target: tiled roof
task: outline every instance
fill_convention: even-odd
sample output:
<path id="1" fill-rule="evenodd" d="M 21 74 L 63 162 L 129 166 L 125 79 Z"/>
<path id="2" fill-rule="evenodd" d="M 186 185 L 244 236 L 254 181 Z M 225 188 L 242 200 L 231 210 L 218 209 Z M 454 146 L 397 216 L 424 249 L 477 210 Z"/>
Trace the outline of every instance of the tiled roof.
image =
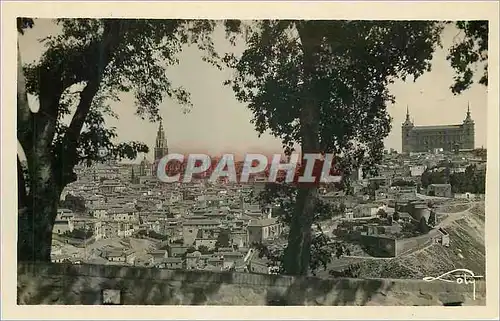
<path id="1" fill-rule="evenodd" d="M 260 227 L 269 226 L 275 224 L 277 224 L 277 219 L 275 218 L 270 218 L 268 219 L 263 219 L 251 221 L 249 224 L 249 227 Z"/>
<path id="2" fill-rule="evenodd" d="M 211 220 L 205 219 L 207 220 L 200 219 L 196 219 L 194 220 L 187 220 L 183 222 L 183 225 L 187 226 L 202 225 L 219 225 L 221 221 L 217 220 Z"/>

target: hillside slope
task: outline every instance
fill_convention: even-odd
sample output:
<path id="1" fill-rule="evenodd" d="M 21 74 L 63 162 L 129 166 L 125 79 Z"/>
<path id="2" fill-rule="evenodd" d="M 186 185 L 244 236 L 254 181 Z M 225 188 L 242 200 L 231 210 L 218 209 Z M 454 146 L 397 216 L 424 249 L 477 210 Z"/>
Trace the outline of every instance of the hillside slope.
<path id="1" fill-rule="evenodd" d="M 424 249 L 405 256 L 389 260 L 368 260 L 360 263 L 359 277 L 404 278 L 416 278 L 420 279 L 426 276 L 438 276 L 446 272 L 459 268 L 469 269 L 476 275 L 485 275 L 485 267 L 486 263 L 485 254 L 484 228 L 485 224 L 485 216 L 484 203 L 480 203 L 473 206 L 462 218 L 452 221 L 444 227 L 450 235 L 450 247 L 445 247 L 439 244 L 434 244 Z"/>

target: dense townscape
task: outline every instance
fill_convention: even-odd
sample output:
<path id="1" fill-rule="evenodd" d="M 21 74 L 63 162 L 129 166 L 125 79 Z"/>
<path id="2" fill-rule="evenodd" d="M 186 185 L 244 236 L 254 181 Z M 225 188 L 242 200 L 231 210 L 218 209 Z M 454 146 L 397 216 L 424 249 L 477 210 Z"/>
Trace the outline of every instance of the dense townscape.
<path id="1" fill-rule="evenodd" d="M 17 234 L 18 304 L 170 304 L 367 305 L 373 294 L 387 306 L 395 302 L 404 305 L 463 304 L 466 299 L 437 299 L 437 295 L 454 290 L 428 280 L 459 267 L 467 268 L 464 280 L 486 277 L 485 216 L 487 153 L 486 143 L 489 21 L 383 20 L 255 20 L 70 18 L 48 19 L 17 16 Z M 476 289 L 466 303 L 483 304 L 486 295 L 482 283 L 475 302 Z M 236 287 L 242 296 L 232 298 Z"/>
<path id="2" fill-rule="evenodd" d="M 57 219 L 53 231 L 52 262 L 62 262 L 125 265 L 173 269 L 228 270 L 253 273 L 278 273 L 280 264 L 268 253 L 279 253 L 286 245 L 288 227 L 280 216 L 281 210 L 278 201 L 266 203 L 260 197 L 269 183 L 262 177 L 254 177 L 250 184 L 211 183 L 207 178 L 201 177 L 190 183 L 161 183 L 154 174 L 154 163 L 144 158 L 139 164 L 110 163 L 78 167 L 78 180 L 67 187 L 62 195 Z M 484 200 L 486 149 L 450 149 L 436 148 L 432 151 L 401 154 L 391 150 L 385 152 L 383 164 L 378 167 L 378 176 L 363 177 L 361 169 L 350 176 L 350 191 L 336 189 L 334 185 L 325 185 L 320 188 L 321 200 L 338 206 L 319 224 L 329 240 L 325 246 L 330 248 L 329 273 L 335 275 L 352 271 L 350 258 L 397 257 L 416 251 L 433 243 L 448 247 L 451 240 L 442 222 L 444 215 L 440 215 L 436 209 L 443 206 Z M 160 124 L 155 149 L 156 159 L 168 152 L 167 141 Z M 472 121 L 468 111 L 466 122 Z"/>

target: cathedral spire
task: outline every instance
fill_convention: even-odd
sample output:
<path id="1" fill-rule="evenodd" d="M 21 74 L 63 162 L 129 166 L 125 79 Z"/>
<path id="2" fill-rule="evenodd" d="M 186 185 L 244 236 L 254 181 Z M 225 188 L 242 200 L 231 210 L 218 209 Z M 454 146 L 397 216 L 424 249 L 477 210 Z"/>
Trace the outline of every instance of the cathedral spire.
<path id="1" fill-rule="evenodd" d="M 158 134 L 162 133 L 163 131 L 163 127 L 162 122 L 161 120 L 158 128 Z"/>
<path id="2" fill-rule="evenodd" d="M 470 108 L 470 102 L 468 102 L 466 117 L 464 121 L 464 123 L 472 123 L 473 121 L 471 117 Z"/>
<path id="3" fill-rule="evenodd" d="M 406 122 L 411 123 L 412 121 L 410 118 L 409 108 L 407 104 L 406 118 Z"/>
<path id="4" fill-rule="evenodd" d="M 413 122 L 410 118 L 409 108 L 407 104 L 406 118 L 404 124 L 403 122 L 403 126 L 412 126 L 413 124 Z"/>
<path id="5" fill-rule="evenodd" d="M 156 138 L 155 146 L 154 157 L 155 162 L 157 162 L 168 153 L 168 144 L 163 126 L 163 124 L 161 120 L 160 122 Z"/>

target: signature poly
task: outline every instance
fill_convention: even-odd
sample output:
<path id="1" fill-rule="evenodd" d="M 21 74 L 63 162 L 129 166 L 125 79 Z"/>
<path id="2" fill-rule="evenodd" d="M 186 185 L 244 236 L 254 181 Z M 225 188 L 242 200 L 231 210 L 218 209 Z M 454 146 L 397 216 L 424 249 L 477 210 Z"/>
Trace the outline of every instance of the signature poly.
<path id="1" fill-rule="evenodd" d="M 471 270 L 465 269 L 456 269 L 451 271 L 450 271 L 441 275 L 437 277 L 424 277 L 423 280 L 429 282 L 437 280 L 440 280 L 445 282 L 461 284 L 473 284 L 473 300 L 475 300 L 476 291 L 475 286 L 475 280 L 479 278 L 483 278 L 483 276 L 479 276 L 474 274 Z"/>

